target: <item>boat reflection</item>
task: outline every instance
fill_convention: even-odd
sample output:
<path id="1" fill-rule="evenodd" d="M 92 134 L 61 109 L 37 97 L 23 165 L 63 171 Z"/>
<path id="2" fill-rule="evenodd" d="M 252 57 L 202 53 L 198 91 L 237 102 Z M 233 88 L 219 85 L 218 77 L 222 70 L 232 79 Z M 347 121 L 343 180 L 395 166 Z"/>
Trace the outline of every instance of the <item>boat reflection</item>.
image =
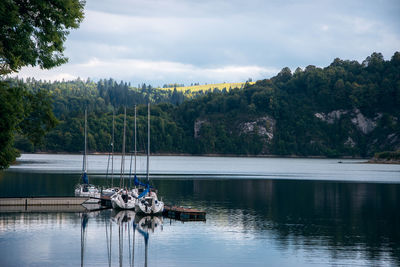
<path id="1" fill-rule="evenodd" d="M 84 266 L 84 261 L 85 243 L 87 233 L 86 231 L 88 223 L 89 217 L 87 213 L 82 213 L 81 220 L 81 266 Z"/>
<path id="2" fill-rule="evenodd" d="M 163 230 L 163 221 L 162 217 L 154 216 L 145 216 L 138 214 L 131 210 L 122 210 L 118 212 L 112 211 L 110 220 L 106 220 L 106 234 L 108 258 L 108 266 L 115 266 L 115 262 L 112 262 L 113 256 L 112 250 L 113 246 L 113 226 L 117 225 L 118 231 L 118 264 L 122 267 L 127 260 L 130 266 L 135 266 L 135 260 L 135 256 L 139 257 L 143 252 L 141 251 L 142 247 L 141 238 L 136 241 L 136 235 L 139 234 L 139 237 L 142 237 L 144 242 L 144 266 L 147 266 L 148 262 L 148 248 L 150 235 Z M 138 250 L 135 255 L 135 248 Z M 137 261 L 136 264 L 140 264 Z"/>

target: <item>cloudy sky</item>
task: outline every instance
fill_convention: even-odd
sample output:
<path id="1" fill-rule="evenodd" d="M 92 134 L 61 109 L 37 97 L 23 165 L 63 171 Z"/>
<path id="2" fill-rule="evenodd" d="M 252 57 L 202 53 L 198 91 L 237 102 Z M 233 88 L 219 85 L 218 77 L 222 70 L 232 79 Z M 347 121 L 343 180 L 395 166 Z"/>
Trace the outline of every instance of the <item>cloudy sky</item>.
<path id="1" fill-rule="evenodd" d="M 273 76 L 281 69 L 286 66 L 292 69 L 313 65 L 323 67 L 329 65 L 335 57 L 361 61 L 373 52 L 381 52 L 387 60 L 400 49 L 400 0 L 309 0 L 305 1 L 281 0 L 147 0 L 87 0 L 85 11 L 85 18 L 79 29 L 71 31 L 65 44 L 65 55 L 70 58 L 68 64 L 46 71 L 35 68 L 24 68 L 18 73 L 19 77 L 32 77 L 49 80 L 62 79 L 89 78 L 96 80 L 103 78 L 112 78 L 131 82 L 135 84 L 146 82 L 155 86 L 173 82 L 189 84 L 196 82 L 204 83 L 245 81 L 249 78 L 255 80 Z"/>

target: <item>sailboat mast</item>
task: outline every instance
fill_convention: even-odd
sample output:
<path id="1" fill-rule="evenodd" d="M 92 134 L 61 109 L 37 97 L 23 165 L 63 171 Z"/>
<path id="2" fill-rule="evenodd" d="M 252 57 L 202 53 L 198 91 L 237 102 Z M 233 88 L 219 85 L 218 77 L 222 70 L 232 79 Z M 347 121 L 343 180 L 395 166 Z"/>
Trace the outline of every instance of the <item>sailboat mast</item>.
<path id="1" fill-rule="evenodd" d="M 134 155 L 135 160 L 134 161 L 134 173 L 136 176 L 137 160 L 137 129 L 137 121 L 136 117 L 137 113 L 137 106 L 135 105 L 134 113 L 135 117 L 134 124 Z"/>
<path id="2" fill-rule="evenodd" d="M 121 172 L 120 183 L 120 187 L 122 188 L 124 187 L 124 183 L 123 178 L 124 180 L 125 161 L 125 154 L 126 130 L 126 108 L 125 106 L 124 113 L 124 121 L 123 138 L 122 152 L 121 165 Z"/>
<path id="3" fill-rule="evenodd" d="M 134 141 L 133 139 L 134 145 L 134 150 L 135 162 L 134 171 L 134 175 L 136 175 L 136 104 L 135 107 L 135 112 L 134 131 Z M 129 187 L 133 186 L 132 185 L 132 161 L 133 155 L 131 152 L 130 163 L 129 180 Z"/>
<path id="4" fill-rule="evenodd" d="M 111 160 L 112 164 L 111 177 L 111 187 L 113 187 L 114 170 L 114 164 L 113 166 L 114 156 L 114 142 L 115 126 L 115 110 L 113 109 L 112 126 L 112 142 L 111 147 L 112 145 L 112 155 Z"/>
<path id="5" fill-rule="evenodd" d="M 83 170 L 85 174 L 87 171 L 87 109 L 85 109 L 85 124 L 84 133 L 85 137 L 84 142 L 84 161 L 83 161 L 84 163 Z"/>
<path id="6" fill-rule="evenodd" d="M 147 183 L 149 183 L 149 163 L 150 147 L 150 102 L 149 100 L 148 107 L 148 139 L 147 156 Z"/>

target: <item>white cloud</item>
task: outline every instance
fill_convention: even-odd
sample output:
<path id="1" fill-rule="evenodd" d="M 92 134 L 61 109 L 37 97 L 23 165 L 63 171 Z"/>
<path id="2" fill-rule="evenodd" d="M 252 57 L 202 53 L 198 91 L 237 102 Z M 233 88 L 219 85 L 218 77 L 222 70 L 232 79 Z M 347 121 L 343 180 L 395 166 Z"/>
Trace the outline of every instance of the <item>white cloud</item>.
<path id="1" fill-rule="evenodd" d="M 136 83 L 144 82 L 153 84 L 157 83 L 178 82 L 188 83 L 197 82 L 241 81 L 250 77 L 254 79 L 269 77 L 282 68 L 287 66 L 293 69 L 308 65 L 325 66 L 330 64 L 334 58 L 362 60 L 373 52 L 382 52 L 387 59 L 400 47 L 400 21 L 398 17 L 400 2 L 396 0 L 369 1 L 365 2 L 354 0 L 320 1 L 314 0 L 300 1 L 270 1 L 252 0 L 246 1 L 206 0 L 202 1 L 190 0 L 117 0 L 113 1 L 97 0 L 88 0 L 85 11 L 86 16 L 79 29 L 71 32 L 67 39 L 65 53 L 70 59 L 69 63 L 49 71 L 41 71 L 32 68 L 24 69 L 20 75 L 35 75 L 36 78 L 77 77 L 107 78 L 112 77 Z"/>
<path id="2" fill-rule="evenodd" d="M 190 64 L 166 61 L 156 61 L 132 59 L 120 59 L 107 61 L 97 58 L 93 58 L 88 61 L 80 64 L 70 64 L 49 70 L 42 70 L 30 67 L 24 68 L 17 74 L 20 78 L 33 77 L 37 79 L 49 80 L 74 79 L 78 77 L 85 79 L 89 77 L 95 79 L 106 78 L 111 77 L 118 80 L 140 82 L 144 81 L 151 82 L 151 81 L 160 83 L 167 82 L 181 82 L 186 83 L 199 82 L 203 83 L 208 82 L 239 82 L 247 80 L 250 77 L 254 79 L 260 79 L 269 77 L 276 74 L 279 70 L 275 68 L 267 68 L 254 65 L 244 66 L 236 66 L 232 65 L 213 67 L 200 67 Z"/>

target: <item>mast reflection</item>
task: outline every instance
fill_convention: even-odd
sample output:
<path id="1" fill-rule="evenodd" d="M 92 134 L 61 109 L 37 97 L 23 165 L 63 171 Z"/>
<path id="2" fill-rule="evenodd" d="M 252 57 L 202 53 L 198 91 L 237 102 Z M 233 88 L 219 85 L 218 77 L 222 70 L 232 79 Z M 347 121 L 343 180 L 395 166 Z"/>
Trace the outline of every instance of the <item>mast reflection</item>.
<path id="1" fill-rule="evenodd" d="M 148 256 L 149 238 L 151 234 L 155 233 L 158 229 L 162 231 L 163 225 L 163 221 L 162 217 L 154 216 L 144 216 L 136 213 L 130 210 L 123 210 L 118 212 L 113 211 L 111 215 L 111 220 L 106 221 L 106 234 L 108 257 L 108 265 L 113 267 L 112 260 L 112 241 L 113 225 L 117 225 L 118 229 L 118 262 L 120 267 L 124 266 L 124 257 L 128 257 L 127 259 L 131 267 L 135 266 L 135 247 L 138 249 L 137 256 L 142 255 L 140 250 L 142 242 L 136 240 L 136 231 L 143 239 L 145 248 L 144 249 L 144 266 L 147 267 L 148 263 Z M 126 248 L 128 253 L 126 254 Z"/>

